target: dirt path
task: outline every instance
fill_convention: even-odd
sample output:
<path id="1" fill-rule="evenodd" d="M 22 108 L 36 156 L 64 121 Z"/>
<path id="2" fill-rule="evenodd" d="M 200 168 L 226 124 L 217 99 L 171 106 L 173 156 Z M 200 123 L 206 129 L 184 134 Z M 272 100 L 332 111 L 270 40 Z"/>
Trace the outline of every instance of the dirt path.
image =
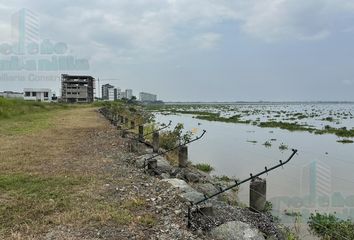
<path id="1" fill-rule="evenodd" d="M 175 197 L 173 189 L 161 183 L 156 179 L 146 175 L 134 167 L 129 165 L 126 160 L 135 156 L 127 152 L 123 142 L 114 128 L 92 108 L 76 108 L 52 113 L 50 127 L 33 133 L 10 136 L 1 136 L 0 144 L 0 239 L 197 239 L 185 228 L 184 204 Z"/>

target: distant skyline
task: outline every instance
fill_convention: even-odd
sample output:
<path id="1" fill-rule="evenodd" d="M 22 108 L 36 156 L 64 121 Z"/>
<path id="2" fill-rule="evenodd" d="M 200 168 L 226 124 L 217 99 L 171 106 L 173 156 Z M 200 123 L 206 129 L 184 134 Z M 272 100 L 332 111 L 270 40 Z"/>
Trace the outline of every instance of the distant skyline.
<path id="1" fill-rule="evenodd" d="M 52 42 L 66 43 L 58 46 L 59 57 L 65 55 L 65 66 L 70 70 L 73 56 L 79 74 L 87 74 L 100 79 L 100 84 L 109 83 L 123 89 L 133 89 L 135 93 L 143 91 L 157 94 L 159 99 L 167 101 L 341 101 L 354 101 L 354 1 L 350 0 L 189 0 L 101 0 L 53 1 L 35 0 L 31 1 L 19 0 L 8 1 L 0 0 L 0 61 L 8 59 L 10 55 L 5 55 L 4 44 L 13 43 L 15 36 L 22 36 L 13 33 L 14 26 L 21 28 L 21 24 L 14 23 L 14 15 L 22 9 L 29 9 L 32 20 L 31 31 L 26 32 L 26 39 L 39 35 L 42 41 L 49 38 Z M 26 87 L 50 87 L 59 93 L 59 75 L 68 71 L 52 70 L 53 65 L 45 65 L 46 71 L 51 77 L 47 79 L 18 80 L 4 80 L 9 73 L 0 67 L 0 91 L 7 90 L 20 91 Z"/>

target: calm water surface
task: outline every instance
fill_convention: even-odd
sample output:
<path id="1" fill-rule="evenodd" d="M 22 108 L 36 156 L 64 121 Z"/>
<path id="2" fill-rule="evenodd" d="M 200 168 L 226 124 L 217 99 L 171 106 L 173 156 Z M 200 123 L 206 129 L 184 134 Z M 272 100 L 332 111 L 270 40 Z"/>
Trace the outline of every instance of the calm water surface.
<path id="1" fill-rule="evenodd" d="M 293 223 L 293 218 L 289 219 L 285 213 L 293 211 L 302 213 L 303 222 L 307 221 L 308 214 L 315 211 L 336 212 L 339 217 L 354 219 L 354 144 L 344 144 L 336 142 L 339 138 L 334 135 L 316 135 L 306 132 L 290 132 L 286 130 L 267 128 L 261 128 L 253 125 L 215 122 L 206 121 L 193 118 L 191 115 L 166 115 L 156 114 L 156 122 L 167 123 L 170 119 L 175 124 L 180 122 L 184 124 L 186 130 L 197 130 L 198 136 L 204 128 L 208 132 L 203 139 L 191 144 L 189 148 L 189 160 L 195 163 L 208 163 L 215 168 L 214 175 L 225 175 L 242 179 L 249 177 L 250 172 L 254 174 L 263 170 L 265 166 L 270 167 L 278 164 L 280 160 L 285 160 L 292 154 L 291 149 L 298 149 L 298 154 L 283 168 L 277 169 L 264 176 L 267 180 L 267 199 L 273 203 L 273 213 L 282 218 L 283 222 L 289 221 Z M 249 183 L 241 186 L 239 199 L 248 205 L 249 193 Z M 345 120 L 349 128 L 354 125 L 354 119 Z M 282 144 L 287 145 L 289 150 L 281 151 L 278 147 Z M 268 148 L 262 144 L 267 141 L 271 141 L 272 146 Z M 326 106 L 318 105 L 319 109 L 326 109 Z M 354 105 L 348 105 L 351 110 Z M 257 141 L 254 144 L 248 141 Z"/>

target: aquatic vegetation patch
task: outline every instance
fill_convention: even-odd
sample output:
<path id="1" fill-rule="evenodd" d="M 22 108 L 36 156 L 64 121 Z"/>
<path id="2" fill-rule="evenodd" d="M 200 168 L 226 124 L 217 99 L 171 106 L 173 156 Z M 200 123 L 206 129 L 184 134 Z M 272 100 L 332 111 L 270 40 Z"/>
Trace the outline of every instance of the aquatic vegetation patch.
<path id="1" fill-rule="evenodd" d="M 345 137 L 347 138 L 354 137 L 354 129 L 350 129 L 349 131 L 346 127 L 339 128 L 335 128 L 328 125 L 327 125 L 321 130 L 317 130 L 316 129 L 315 134 L 334 134 L 338 136 L 339 137 Z"/>
<path id="2" fill-rule="evenodd" d="M 282 143 L 281 143 L 279 147 L 280 150 L 283 151 L 288 149 L 288 146 Z"/>
<path id="3" fill-rule="evenodd" d="M 268 148 L 270 148 L 272 145 L 270 141 L 266 141 L 263 145 Z"/>
<path id="4" fill-rule="evenodd" d="M 278 121 L 280 122 L 273 121 L 269 121 L 267 122 L 262 122 L 257 126 L 264 128 L 278 128 L 287 130 L 292 131 L 305 131 L 312 132 L 317 130 L 306 125 L 300 125 L 302 124 L 284 122 Z"/>
<path id="5" fill-rule="evenodd" d="M 198 119 L 210 121 L 214 121 L 230 123 L 238 123 L 249 124 L 253 121 L 249 120 L 242 120 L 241 117 L 243 116 L 239 115 L 235 115 L 228 118 L 226 117 L 222 117 L 218 114 L 215 114 L 211 115 L 199 115 L 195 117 Z"/>
<path id="6" fill-rule="evenodd" d="M 342 140 L 337 140 L 338 143 L 349 144 L 350 143 L 354 143 L 354 141 L 349 139 L 340 139 Z"/>

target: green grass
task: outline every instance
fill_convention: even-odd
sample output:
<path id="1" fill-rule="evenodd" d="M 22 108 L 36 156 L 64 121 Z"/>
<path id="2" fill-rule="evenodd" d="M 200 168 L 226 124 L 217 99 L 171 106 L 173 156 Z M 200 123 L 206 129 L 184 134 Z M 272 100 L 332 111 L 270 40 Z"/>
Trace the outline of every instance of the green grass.
<path id="1" fill-rule="evenodd" d="M 214 169 L 211 165 L 203 163 L 198 164 L 194 165 L 197 169 L 202 171 L 205 172 L 209 173 L 210 172 L 214 170 Z"/>
<path id="2" fill-rule="evenodd" d="M 154 216 L 150 214 L 145 214 L 138 219 L 140 224 L 146 227 L 154 227 L 152 226 L 156 225 L 157 221 L 155 217 L 156 216 Z"/>
<path id="3" fill-rule="evenodd" d="M 311 215 L 309 219 L 308 224 L 310 228 L 310 231 L 322 239 L 354 239 L 354 223 L 349 220 L 342 220 L 338 219 L 335 215 L 329 214 L 324 214 L 316 213 Z"/>
<path id="4" fill-rule="evenodd" d="M 30 114 L 46 112 L 53 110 L 67 108 L 70 106 L 68 105 L 56 103 L 47 103 L 31 101 L 27 101 L 16 99 L 12 99 L 0 98 L 0 120 L 7 119 L 11 119 L 18 116 L 22 116 L 28 114 Z"/>
<path id="5" fill-rule="evenodd" d="M 73 202 L 73 199 L 69 197 L 70 194 L 77 185 L 85 183 L 84 179 L 80 178 L 56 177 L 47 177 L 33 176 L 25 174 L 9 174 L 0 176 L 0 190 L 2 194 L 2 197 L 5 196 L 5 202 L 0 207 L 0 230 L 11 228 L 16 225 L 29 224 L 42 221 L 42 220 L 50 215 L 67 210 Z"/>
<path id="6" fill-rule="evenodd" d="M 0 189 L 12 195 L 20 195 L 26 197 L 35 197 L 39 199 L 45 199 L 56 198 L 61 196 L 63 192 L 65 192 L 68 187 L 77 185 L 84 180 L 82 179 L 77 179 L 66 177 L 42 177 L 23 174 L 10 174 L 6 175 L 0 175 Z"/>
<path id="7" fill-rule="evenodd" d="M 42 129 L 44 129 L 50 126 L 50 118 L 54 112 L 65 109 L 69 109 L 69 105 L 60 104 L 54 103 L 46 103 L 29 101 L 17 100 L 8 99 L 0 98 L 0 134 L 5 135 L 14 135 L 33 132 Z"/>
<path id="8" fill-rule="evenodd" d="M 51 126 L 50 120 L 53 115 L 54 110 L 50 112 L 36 113 L 19 116 L 14 117 L 10 119 L 6 119 L 0 120 L 0 135 L 19 135 L 39 131 L 37 130 L 45 129 Z"/>
<path id="9" fill-rule="evenodd" d="M 222 181 L 228 182 L 232 180 L 231 178 L 225 175 L 221 175 L 223 176 L 217 176 L 216 178 Z"/>

